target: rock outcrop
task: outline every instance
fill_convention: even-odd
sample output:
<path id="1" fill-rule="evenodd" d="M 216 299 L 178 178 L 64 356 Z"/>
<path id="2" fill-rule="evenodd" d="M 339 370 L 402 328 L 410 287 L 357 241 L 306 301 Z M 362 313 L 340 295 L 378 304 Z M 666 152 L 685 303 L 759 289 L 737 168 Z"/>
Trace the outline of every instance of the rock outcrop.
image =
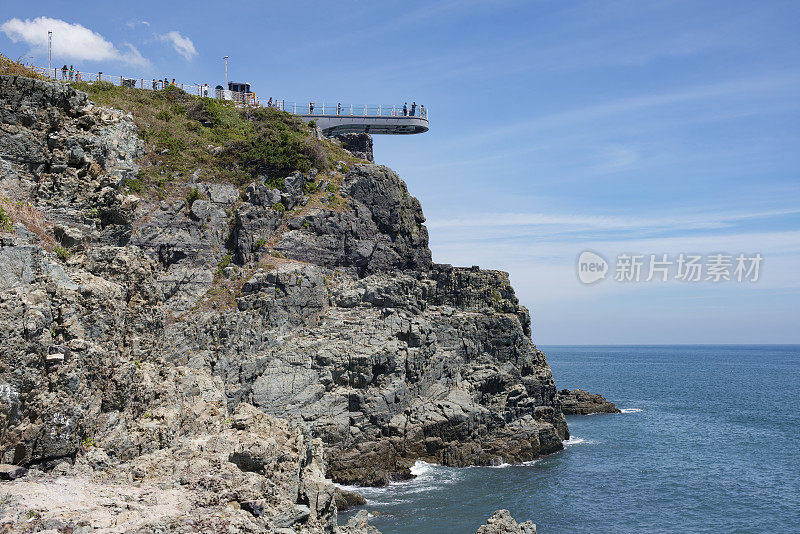
<path id="1" fill-rule="evenodd" d="M 341 143 L 343 148 L 356 157 L 370 162 L 374 162 L 373 153 L 373 141 L 371 135 L 364 133 L 351 133 L 347 134 L 337 135 L 336 137 Z"/>
<path id="2" fill-rule="evenodd" d="M 620 410 L 616 408 L 615 404 L 606 400 L 601 394 L 593 394 L 581 389 L 562 389 L 559 393 L 562 411 L 566 415 L 585 415 L 597 413 L 620 413 Z"/>
<path id="3" fill-rule="evenodd" d="M 517 301 L 505 272 L 433 264 L 421 206 L 393 171 L 378 165 L 357 165 L 324 175 L 294 173 L 277 183 L 259 177 L 243 188 L 204 181 L 198 172 L 185 193 L 158 199 L 125 194 L 124 179 L 136 174 L 141 145 L 129 116 L 93 106 L 83 94 L 58 84 L 0 76 L 0 166 L 0 193 L 13 205 L 25 205 L 48 221 L 62 247 L 57 253 L 36 233 L 19 224 L 0 241 L 0 461 L 96 482 L 160 485 L 177 481 L 185 495 L 176 497 L 203 520 L 239 532 L 301 527 L 310 532 L 336 530 L 336 510 L 331 479 L 348 484 L 378 485 L 412 476 L 408 468 L 418 459 L 454 466 L 521 462 L 559 450 L 569 434 L 546 356 L 532 344 L 529 312 Z M 148 518 L 140 528 L 191 530 L 182 518 Z"/>
<path id="4" fill-rule="evenodd" d="M 513 518 L 508 510 L 498 510 L 488 519 L 486 524 L 482 525 L 475 534 L 536 534 L 537 530 L 536 525 L 529 521 L 521 523 L 517 523 Z"/>

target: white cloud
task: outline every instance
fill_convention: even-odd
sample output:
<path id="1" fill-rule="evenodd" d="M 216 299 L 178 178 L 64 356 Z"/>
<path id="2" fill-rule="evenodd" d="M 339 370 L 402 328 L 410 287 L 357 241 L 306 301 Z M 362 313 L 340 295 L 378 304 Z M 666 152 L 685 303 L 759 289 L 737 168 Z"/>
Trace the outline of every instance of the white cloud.
<path id="1" fill-rule="evenodd" d="M 122 52 L 100 34 L 76 23 L 72 24 L 62 20 L 45 17 L 22 20 L 13 18 L 0 25 L 0 30 L 10 39 L 14 42 L 24 42 L 32 47 L 32 52 L 38 54 L 47 54 L 48 38 L 48 30 L 53 32 L 52 43 L 53 57 L 58 60 L 83 61 L 120 61 L 133 65 L 145 67 L 149 65 L 149 61 L 141 55 L 134 46 L 126 43 L 127 52 Z"/>
<path id="2" fill-rule="evenodd" d="M 148 27 L 150 26 L 150 22 L 143 20 L 139 21 L 130 21 L 125 24 L 130 28 L 134 28 L 138 25 L 142 25 Z"/>
<path id="3" fill-rule="evenodd" d="M 164 35 L 158 37 L 161 42 L 167 42 L 172 44 L 176 52 L 185 58 L 187 61 L 192 59 L 197 53 L 194 45 L 190 38 L 183 36 L 180 32 L 173 30 Z"/>

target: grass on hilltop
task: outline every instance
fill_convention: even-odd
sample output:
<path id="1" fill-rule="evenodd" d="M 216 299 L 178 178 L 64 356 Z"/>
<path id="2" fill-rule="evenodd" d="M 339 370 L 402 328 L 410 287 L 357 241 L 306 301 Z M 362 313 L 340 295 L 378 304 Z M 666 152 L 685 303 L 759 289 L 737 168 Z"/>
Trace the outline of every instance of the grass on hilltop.
<path id="1" fill-rule="evenodd" d="M 175 86 L 153 91 L 120 87 L 108 82 L 77 82 L 72 84 L 77 89 L 87 92 L 91 100 L 99 105 L 117 108 L 132 114 L 140 135 L 146 144 L 146 155 L 139 176 L 126 184 L 130 190 L 140 194 L 152 192 L 164 197 L 175 186 L 184 185 L 195 171 L 199 170 L 204 181 L 231 183 L 241 187 L 260 175 L 266 175 L 268 183 L 279 188 L 284 177 L 295 171 L 307 172 L 313 168 L 325 173 L 337 159 L 352 163 L 358 161 L 329 140 L 316 140 L 311 128 L 297 117 L 273 108 L 240 108 L 230 102 L 190 95 Z"/>
<path id="2" fill-rule="evenodd" d="M 143 196 L 165 197 L 177 188 L 183 190 L 193 174 L 199 170 L 202 181 L 229 183 L 242 187 L 258 176 L 266 174 L 268 183 L 279 188 L 284 177 L 295 171 L 307 172 L 313 168 L 324 174 L 337 160 L 350 164 L 362 162 L 331 141 L 316 139 L 311 127 L 295 116 L 272 108 L 241 108 L 230 102 L 190 95 L 178 88 L 169 86 L 155 91 L 121 87 L 106 81 L 93 82 L 69 82 L 76 89 L 86 92 L 94 103 L 131 113 L 146 147 L 141 170 L 136 178 L 127 180 L 126 185 L 129 190 Z M 45 78 L 19 62 L 0 55 L 0 74 L 18 75 L 41 79 Z"/>
<path id="3" fill-rule="evenodd" d="M 28 67 L 22 64 L 21 61 L 15 61 L 1 54 L 0 55 L 0 75 L 22 76 L 39 79 L 45 79 L 45 77 Z"/>

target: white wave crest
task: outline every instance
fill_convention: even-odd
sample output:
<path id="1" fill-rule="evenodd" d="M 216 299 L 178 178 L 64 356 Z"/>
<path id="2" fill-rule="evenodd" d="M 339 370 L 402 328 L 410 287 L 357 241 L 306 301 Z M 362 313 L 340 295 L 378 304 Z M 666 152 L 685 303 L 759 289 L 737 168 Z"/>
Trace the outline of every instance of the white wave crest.
<path id="1" fill-rule="evenodd" d="M 417 477 L 421 477 L 431 473 L 437 465 L 426 462 L 419 460 L 417 460 L 413 466 L 409 469 L 412 474 Z"/>
<path id="2" fill-rule="evenodd" d="M 569 446 L 581 444 L 596 444 L 597 442 L 593 440 L 578 437 L 574 436 L 571 436 L 570 439 L 563 442 L 564 446 Z"/>
<path id="3" fill-rule="evenodd" d="M 637 413 L 642 412 L 642 409 L 636 408 L 624 408 L 619 410 L 622 414 L 626 414 Z"/>

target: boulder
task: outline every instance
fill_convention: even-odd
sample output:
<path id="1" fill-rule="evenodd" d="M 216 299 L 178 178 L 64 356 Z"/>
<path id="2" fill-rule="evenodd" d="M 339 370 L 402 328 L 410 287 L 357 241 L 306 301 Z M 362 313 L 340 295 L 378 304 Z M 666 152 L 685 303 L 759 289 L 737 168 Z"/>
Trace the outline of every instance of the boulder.
<path id="1" fill-rule="evenodd" d="M 487 523 L 479 527 L 476 534 L 536 534 L 536 525 L 529 521 L 521 523 L 517 523 L 513 518 L 508 510 L 497 510 L 487 521 Z"/>
<path id="2" fill-rule="evenodd" d="M 27 469 L 23 467 L 14 465 L 4 464 L 0 464 L 0 480 L 14 480 L 18 478 L 22 477 L 27 473 Z"/>

